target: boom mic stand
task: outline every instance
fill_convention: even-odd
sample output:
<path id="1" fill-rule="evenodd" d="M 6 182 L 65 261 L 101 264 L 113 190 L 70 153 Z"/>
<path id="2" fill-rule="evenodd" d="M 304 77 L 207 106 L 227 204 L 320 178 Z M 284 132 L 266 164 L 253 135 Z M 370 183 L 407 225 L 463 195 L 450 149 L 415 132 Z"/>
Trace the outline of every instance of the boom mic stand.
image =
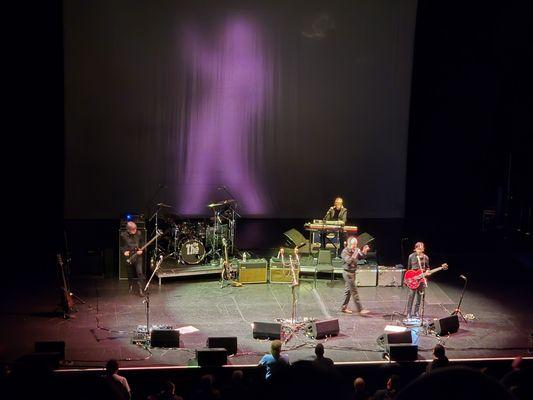
<path id="1" fill-rule="evenodd" d="M 460 307 L 462 302 L 467 284 L 467 279 L 465 275 L 460 275 L 460 278 L 464 280 L 464 284 L 462 290 L 458 304 L 454 311 L 450 314 L 453 315 L 457 315 L 461 316 L 461 317 L 466 324 L 467 320 L 463 314 Z"/>
<path id="2" fill-rule="evenodd" d="M 145 286 L 144 290 L 143 290 L 145 294 L 145 299 L 142 301 L 145 303 L 146 307 L 146 332 L 145 341 L 148 341 L 150 336 L 150 324 L 149 320 L 150 304 L 150 293 L 148 289 L 149 289 L 150 284 L 158 269 L 159 269 L 164 258 L 162 254 L 161 253 L 157 262 L 153 272 Z"/>

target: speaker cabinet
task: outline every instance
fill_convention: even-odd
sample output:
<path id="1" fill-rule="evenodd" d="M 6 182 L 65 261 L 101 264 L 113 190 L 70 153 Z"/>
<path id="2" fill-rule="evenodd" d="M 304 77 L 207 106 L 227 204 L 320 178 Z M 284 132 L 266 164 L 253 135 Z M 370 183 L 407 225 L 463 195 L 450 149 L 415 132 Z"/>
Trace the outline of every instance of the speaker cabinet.
<path id="1" fill-rule="evenodd" d="M 386 345 L 385 349 L 389 356 L 391 360 L 398 361 L 412 361 L 418 359 L 418 346 L 413 344 L 407 343 L 401 343 L 397 344 L 392 344 Z"/>
<path id="2" fill-rule="evenodd" d="M 208 337 L 206 344 L 208 348 L 223 348 L 227 350 L 227 354 L 231 355 L 237 353 L 237 337 Z"/>
<path id="3" fill-rule="evenodd" d="M 317 321 L 313 322 L 312 327 L 312 336 L 316 339 L 320 339 L 324 338 L 328 336 L 337 336 L 340 330 L 339 325 L 339 319 L 329 319 L 327 320 Z"/>
<path id="4" fill-rule="evenodd" d="M 436 335 L 440 336 L 445 335 L 452 334 L 457 332 L 459 328 L 459 320 L 457 315 L 452 315 L 447 317 L 438 319 L 434 319 L 434 326 Z"/>
<path id="5" fill-rule="evenodd" d="M 151 332 L 150 341 L 151 347 L 155 347 L 174 348 L 180 347 L 179 342 L 180 335 L 179 334 L 179 330 L 169 329 L 153 329 Z"/>
<path id="6" fill-rule="evenodd" d="M 122 244 L 121 235 L 128 230 L 124 229 L 119 230 L 118 240 L 119 258 L 119 268 L 118 275 L 120 280 L 124 280 L 128 279 L 128 275 L 127 270 L 128 265 L 126 262 L 126 258 L 121 250 Z M 147 241 L 147 233 L 146 229 L 138 229 L 141 233 L 145 244 Z M 146 252 L 144 252 L 142 258 L 143 256 L 143 273 L 146 274 Z"/>
<path id="7" fill-rule="evenodd" d="M 264 339 L 275 340 L 281 338 L 281 323 L 259 322 L 255 322 L 252 324 L 253 332 L 253 339 Z"/>
<path id="8" fill-rule="evenodd" d="M 222 366 L 227 364 L 227 350 L 224 348 L 208 348 L 204 349 L 200 349 L 196 350 L 196 358 L 199 366 L 210 366 L 208 367 L 217 366 Z"/>
<path id="9" fill-rule="evenodd" d="M 291 248 L 304 246 L 307 242 L 307 240 L 305 236 L 296 229 L 293 228 L 283 233 L 287 241 L 288 247 L 293 247 Z"/>
<path id="10" fill-rule="evenodd" d="M 391 267 L 382 266 L 378 266 L 378 286 L 383 287 L 401 287 L 403 283 L 403 277 L 405 270 L 401 268 L 391 266 Z"/>
<path id="11" fill-rule="evenodd" d="M 361 287 L 368 287 L 377 286 L 377 266 L 371 265 L 370 266 L 364 265 L 359 265 L 356 271 L 356 286 Z"/>
<path id="12" fill-rule="evenodd" d="M 407 331 L 399 332 L 388 332 L 384 333 L 384 342 L 385 346 L 389 345 L 390 344 L 411 344 L 412 342 L 412 335 L 411 330 L 405 330 Z"/>
<path id="13" fill-rule="evenodd" d="M 293 279 L 291 269 L 282 263 L 281 259 L 275 258 L 270 259 L 269 278 L 269 283 L 291 283 Z M 296 277 L 300 276 L 299 275 L 299 269 L 295 264 L 294 268 Z M 289 261 L 288 257 L 285 260 L 286 265 Z"/>
<path id="14" fill-rule="evenodd" d="M 251 259 L 246 261 L 239 261 L 238 265 L 239 283 L 267 283 L 267 266 L 268 264 L 266 259 Z"/>

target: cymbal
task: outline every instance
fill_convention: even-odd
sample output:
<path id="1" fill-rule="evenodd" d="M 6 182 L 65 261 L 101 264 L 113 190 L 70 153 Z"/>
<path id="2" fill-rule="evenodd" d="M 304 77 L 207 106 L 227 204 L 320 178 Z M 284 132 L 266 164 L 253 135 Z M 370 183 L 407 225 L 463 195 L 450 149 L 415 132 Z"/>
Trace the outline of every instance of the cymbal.
<path id="1" fill-rule="evenodd" d="M 171 206 L 164 203 L 159 203 L 155 205 L 158 207 L 163 208 L 171 208 Z"/>
<path id="2" fill-rule="evenodd" d="M 221 202 L 208 204 L 207 207 L 212 208 L 218 207 L 234 203 L 237 201 L 233 199 L 227 199 L 222 201 Z"/>

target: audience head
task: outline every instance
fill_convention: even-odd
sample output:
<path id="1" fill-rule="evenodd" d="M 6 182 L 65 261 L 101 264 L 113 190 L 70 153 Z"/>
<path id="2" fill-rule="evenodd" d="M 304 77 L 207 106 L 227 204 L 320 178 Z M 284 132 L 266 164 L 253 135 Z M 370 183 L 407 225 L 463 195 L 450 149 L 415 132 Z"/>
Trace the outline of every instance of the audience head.
<path id="1" fill-rule="evenodd" d="M 243 371 L 241 370 L 234 370 L 232 374 L 232 381 L 235 383 L 239 383 L 243 381 Z"/>
<path id="2" fill-rule="evenodd" d="M 118 372 L 119 368 L 119 365 L 116 359 L 111 359 L 107 362 L 106 367 L 106 373 L 110 375 L 112 375 Z"/>
<path id="3" fill-rule="evenodd" d="M 439 344 L 436 344 L 433 351 L 434 356 L 438 359 L 442 359 L 446 356 L 445 353 L 445 348 L 443 345 Z"/>
<path id="4" fill-rule="evenodd" d="M 365 389 L 366 384 L 365 383 L 364 379 L 361 377 L 357 377 L 354 381 L 354 389 L 358 392 L 363 392 Z"/>
<path id="5" fill-rule="evenodd" d="M 280 356 L 282 346 L 282 342 L 279 340 L 274 340 L 271 345 L 271 354 L 276 358 Z"/>
<path id="6" fill-rule="evenodd" d="M 324 347 L 322 343 L 318 343 L 315 348 L 315 353 L 318 358 L 319 356 L 319 358 L 324 356 Z"/>

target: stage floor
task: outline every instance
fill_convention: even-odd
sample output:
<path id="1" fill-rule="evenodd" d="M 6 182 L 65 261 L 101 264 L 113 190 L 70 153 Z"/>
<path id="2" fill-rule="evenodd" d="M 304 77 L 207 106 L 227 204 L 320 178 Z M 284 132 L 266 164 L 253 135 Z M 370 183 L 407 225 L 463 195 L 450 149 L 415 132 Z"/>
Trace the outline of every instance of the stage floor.
<path id="1" fill-rule="evenodd" d="M 256 364 L 264 353 L 269 350 L 269 342 L 252 338 L 251 323 L 255 321 L 273 322 L 277 318 L 289 319 L 291 315 L 291 288 L 285 284 L 251 284 L 240 287 L 221 287 L 213 276 L 195 280 L 168 279 L 160 286 L 152 285 L 150 300 L 150 325 L 194 326 L 198 331 L 181 335 L 181 348 L 173 349 L 152 348 L 148 351 L 132 342 L 137 326 L 146 324 L 145 304 L 142 298 L 129 293 L 127 281 L 100 279 L 73 281 L 73 291 L 87 302 L 77 305 L 78 311 L 73 318 L 66 320 L 53 313 L 55 298 L 50 295 L 50 291 L 31 291 L 23 298 L 20 292 L 17 300 L 11 296 L 4 305 L 2 337 L 2 361 L 11 361 L 32 351 L 34 341 L 57 340 L 66 341 L 66 358 L 69 366 L 101 366 L 110 358 L 122 359 L 122 366 L 194 365 L 195 349 L 204 347 L 208 336 L 237 336 L 239 353 L 230 359 L 231 364 Z M 393 287 L 361 287 L 359 291 L 363 305 L 372 312 L 366 316 L 347 315 L 339 312 L 345 286 L 340 278 L 331 283 L 327 280 L 319 280 L 316 290 L 312 281 L 302 281 L 298 291 L 297 316 L 318 319 L 339 318 L 340 335 L 323 341 L 327 355 L 337 362 L 382 361 L 382 351 L 375 341 L 388 324 L 399 324 L 401 318 L 394 313 L 404 311 L 408 289 Z M 528 340 L 531 333 L 530 307 L 510 306 L 512 298 L 500 293 L 499 297 L 491 295 L 491 289 L 482 287 L 467 291 L 462 307 L 463 312 L 474 315 L 475 319 L 467 323 L 461 322 L 460 331 L 444 339 L 449 357 L 455 359 L 513 356 L 517 354 L 527 354 Z M 427 291 L 425 317 L 436 318 L 447 316 L 454 309 L 461 291 L 461 285 L 432 281 Z M 313 347 L 318 342 L 302 334 L 296 334 L 284 346 L 291 360 L 307 359 L 313 355 Z M 438 339 L 419 330 L 419 358 L 431 359 L 431 351 Z"/>

